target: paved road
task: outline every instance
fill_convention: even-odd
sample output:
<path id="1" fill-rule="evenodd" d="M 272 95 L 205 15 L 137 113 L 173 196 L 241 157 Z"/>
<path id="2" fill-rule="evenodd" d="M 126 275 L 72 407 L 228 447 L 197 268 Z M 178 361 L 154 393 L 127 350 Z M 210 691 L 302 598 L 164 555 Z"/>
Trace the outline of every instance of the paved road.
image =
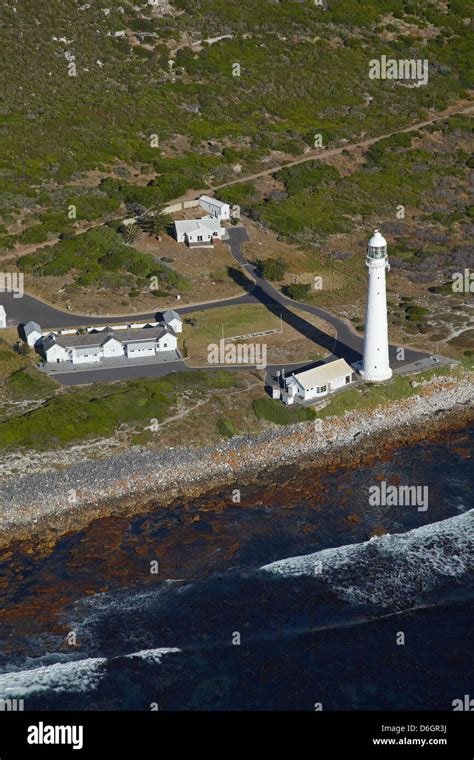
<path id="1" fill-rule="evenodd" d="M 33 320 L 40 324 L 43 330 L 82 327 L 92 325 L 108 325 L 115 322 L 120 324 L 144 321 L 153 321 L 162 313 L 157 311 L 139 314 L 135 313 L 130 315 L 105 316 L 101 317 L 77 314 L 57 309 L 25 293 L 22 298 L 14 298 L 12 293 L 0 293 L 0 304 L 4 305 L 9 326 L 13 326 Z M 220 301 L 215 301 L 196 306 L 196 305 L 173 307 L 182 314 L 188 313 L 202 309 L 211 309 L 251 302 L 255 299 L 247 294 Z"/>
<path id="2" fill-rule="evenodd" d="M 170 362 L 164 363 L 158 362 L 154 364 L 130 366 L 110 369 L 91 369 L 83 371 L 75 371 L 68 373 L 64 372 L 55 376 L 55 380 L 61 384 L 66 386 L 120 380 L 127 380 L 138 377 L 162 377 L 170 374 L 174 372 L 192 371 L 182 360 L 180 361 Z"/>
<path id="3" fill-rule="evenodd" d="M 345 358 L 349 364 L 362 359 L 363 343 L 363 338 L 356 334 L 347 322 L 328 311 L 308 304 L 294 301 L 284 296 L 266 280 L 260 276 L 255 268 L 247 260 L 241 250 L 242 243 L 249 239 L 247 232 L 243 226 L 229 229 L 229 244 L 234 259 L 248 272 L 256 283 L 248 286 L 253 297 L 274 312 L 282 315 L 283 320 L 305 335 L 315 335 L 315 328 L 300 317 L 294 314 L 292 309 L 312 314 L 323 319 L 334 327 L 336 331 L 336 340 L 321 331 L 317 331 L 316 342 L 331 352 L 330 360 L 334 358 Z M 396 346 L 389 346 L 390 360 L 393 369 L 418 361 L 426 357 L 426 353 L 405 349 L 403 361 L 398 358 Z"/>
<path id="4" fill-rule="evenodd" d="M 294 301 L 286 297 L 258 273 L 256 269 L 242 254 L 242 244 L 249 240 L 247 230 L 242 226 L 230 227 L 228 245 L 237 264 L 249 274 L 252 279 L 246 278 L 239 270 L 235 270 L 234 277 L 247 292 L 236 298 L 196 305 L 177 307 L 177 311 L 181 314 L 247 303 L 261 303 L 300 333 L 315 340 L 315 343 L 325 348 L 329 353 L 327 361 L 344 357 L 349 364 L 362 359 L 363 338 L 356 334 L 347 322 L 328 311 L 315 306 Z M 0 301 L 5 307 L 9 321 L 14 325 L 32 320 L 39 323 L 43 329 L 74 327 L 90 325 L 107 325 L 114 321 L 125 323 L 152 320 L 160 317 L 160 312 L 113 317 L 92 317 L 68 313 L 54 308 L 26 294 L 22 298 L 14 299 L 13 294 L 1 293 Z M 56 378 L 63 384 L 70 385 L 124 379 L 141 376 L 164 376 L 174 371 L 191 369 L 181 362 L 103 369 L 92 369 L 62 374 Z M 390 346 L 391 367 L 395 370 L 427 358 L 427 354 L 407 349 L 401 361 L 398 356 L 397 347 Z M 336 338 L 317 329 L 303 318 L 294 313 L 294 309 L 318 316 L 333 326 L 336 332 Z M 296 365 L 287 364 L 288 370 Z"/>

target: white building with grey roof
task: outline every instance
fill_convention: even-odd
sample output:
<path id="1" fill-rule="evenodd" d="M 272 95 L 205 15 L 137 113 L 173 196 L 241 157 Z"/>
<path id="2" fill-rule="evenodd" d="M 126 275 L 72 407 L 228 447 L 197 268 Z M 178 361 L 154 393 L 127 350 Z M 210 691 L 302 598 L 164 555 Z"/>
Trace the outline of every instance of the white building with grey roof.
<path id="1" fill-rule="evenodd" d="M 30 321 L 24 325 L 23 330 L 24 335 L 25 339 L 29 346 L 34 346 L 37 341 L 42 338 L 42 331 L 41 326 L 37 323 L 33 321 Z"/>
<path id="2" fill-rule="evenodd" d="M 43 339 L 39 347 L 39 351 L 47 363 L 70 362 L 75 365 L 99 363 L 105 359 L 110 359 L 124 357 L 131 360 L 155 356 L 162 352 L 177 351 L 177 337 L 173 330 L 166 327 L 160 326 L 135 329 L 114 330 L 108 327 L 101 331 L 84 334 L 64 335 L 51 333 Z"/>
<path id="3" fill-rule="evenodd" d="M 181 333 L 183 328 L 182 325 L 182 320 L 179 314 L 174 310 L 168 310 L 163 313 L 162 319 L 165 325 L 170 328 L 176 333 Z"/>
<path id="4" fill-rule="evenodd" d="M 218 200 L 212 197 L 205 195 L 199 197 L 199 202 L 202 208 L 211 216 L 219 220 L 230 220 L 230 206 L 229 204 Z"/>
<path id="5" fill-rule="evenodd" d="M 185 243 L 189 248 L 198 247 L 213 247 L 215 239 L 221 240 L 225 237 L 226 229 L 222 227 L 219 220 L 210 216 L 206 216 L 199 219 L 183 220 L 175 221 L 175 235 L 177 242 Z"/>

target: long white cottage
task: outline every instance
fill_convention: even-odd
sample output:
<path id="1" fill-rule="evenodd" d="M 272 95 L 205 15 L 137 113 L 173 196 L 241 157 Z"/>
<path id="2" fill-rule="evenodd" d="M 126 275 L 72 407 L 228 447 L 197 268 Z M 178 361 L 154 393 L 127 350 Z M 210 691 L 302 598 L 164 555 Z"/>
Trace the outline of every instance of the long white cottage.
<path id="1" fill-rule="evenodd" d="M 48 363 L 70 362 L 75 365 L 82 364 L 97 363 L 104 359 L 118 357 L 125 357 L 129 359 L 137 359 L 154 356 L 160 352 L 177 350 L 177 338 L 172 330 L 162 327 L 147 327 L 139 329 L 114 330 L 108 326 L 104 331 L 77 335 L 57 335 L 53 333 L 44 338 L 39 347 L 39 351 Z"/>
<path id="2" fill-rule="evenodd" d="M 340 359 L 300 372 L 295 372 L 288 376 L 280 377 L 280 383 L 273 386 L 273 398 L 280 398 L 286 404 L 292 404 L 296 401 L 309 401 L 323 396 L 353 382 L 355 373 L 344 359 Z"/>
<path id="3" fill-rule="evenodd" d="M 203 195 L 199 197 L 199 202 L 204 211 L 205 211 L 211 216 L 219 220 L 230 220 L 230 205 L 209 196 Z"/>

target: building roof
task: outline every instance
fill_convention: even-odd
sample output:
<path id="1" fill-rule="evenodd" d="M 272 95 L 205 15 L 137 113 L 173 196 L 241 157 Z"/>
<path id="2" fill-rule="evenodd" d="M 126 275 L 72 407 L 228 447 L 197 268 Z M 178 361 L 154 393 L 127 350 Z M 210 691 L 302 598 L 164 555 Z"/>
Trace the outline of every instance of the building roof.
<path id="1" fill-rule="evenodd" d="M 293 373 L 291 377 L 301 384 L 304 389 L 324 385 L 348 374 L 352 374 L 353 370 L 344 359 L 339 359 L 299 373 Z M 287 381 L 292 380 L 289 377 Z"/>
<path id="2" fill-rule="evenodd" d="M 368 247 L 387 247 L 387 242 L 378 230 L 375 230 L 374 233 L 368 242 Z"/>
<path id="3" fill-rule="evenodd" d="M 163 327 L 152 327 L 148 328 L 143 328 L 119 330 L 115 331 L 110 328 L 106 328 L 100 332 L 76 335 L 60 335 L 56 336 L 56 343 L 65 348 L 79 348 L 97 346 L 101 346 L 113 339 L 123 343 L 134 343 L 148 341 L 146 342 L 154 341 L 160 338 L 165 334 L 170 334 L 170 331 Z"/>
<path id="4" fill-rule="evenodd" d="M 99 346 L 104 342 L 104 334 L 99 332 L 98 333 L 94 333 L 74 335 L 57 335 L 55 339 L 56 343 L 64 348 Z"/>
<path id="5" fill-rule="evenodd" d="M 200 195 L 199 201 L 210 203 L 221 208 L 228 205 L 227 203 L 220 201 L 212 197 L 206 195 L 202 195 L 201 197 Z"/>
<path id="6" fill-rule="evenodd" d="M 24 331 L 25 335 L 29 336 L 31 333 L 36 332 L 40 332 L 41 334 L 41 328 L 39 324 L 33 321 L 30 321 L 24 325 Z"/>
<path id="7" fill-rule="evenodd" d="M 191 220 L 180 220 L 175 222 L 176 231 L 179 233 L 187 234 L 201 230 L 207 231 L 218 232 L 221 228 L 220 221 L 209 216 L 206 216 L 199 219 Z"/>
<path id="8" fill-rule="evenodd" d="M 144 328 L 121 330 L 114 333 L 113 337 L 123 343 L 128 343 L 144 341 L 154 341 L 159 339 L 165 334 L 170 334 L 168 329 L 161 327 L 154 327 L 150 328 Z"/>
<path id="9" fill-rule="evenodd" d="M 52 346 L 56 345 L 56 343 L 54 335 L 48 335 L 47 337 L 43 339 L 43 351 L 45 352 L 49 350 Z"/>
<path id="10" fill-rule="evenodd" d="M 163 320 L 166 322 L 172 321 L 172 320 L 176 319 L 180 322 L 182 322 L 182 319 L 180 315 L 174 310 L 168 310 L 163 313 Z"/>

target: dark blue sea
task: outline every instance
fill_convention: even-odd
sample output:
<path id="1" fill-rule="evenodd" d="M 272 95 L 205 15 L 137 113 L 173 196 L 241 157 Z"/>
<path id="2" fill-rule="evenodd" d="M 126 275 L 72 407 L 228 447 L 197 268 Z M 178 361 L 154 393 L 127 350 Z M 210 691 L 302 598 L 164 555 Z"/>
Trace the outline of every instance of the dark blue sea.
<path id="1" fill-rule="evenodd" d="M 17 545 L 13 557 L 1 558 L 0 573 L 8 577 L 0 626 L 0 697 L 24 698 L 25 709 L 136 710 L 451 710 L 453 700 L 474 693 L 472 633 L 474 588 L 474 525 L 472 463 L 473 429 L 454 431 L 432 441 L 395 450 L 357 469 L 284 468 L 262 476 L 257 484 L 234 487 L 191 502 L 178 502 L 131 519 L 113 517 L 96 522 L 87 530 L 64 537 L 48 552 L 31 551 L 31 546 Z M 369 505 L 369 487 L 382 483 L 428 487 L 429 507 Z M 241 488 L 241 502 L 232 501 L 233 488 Z"/>

